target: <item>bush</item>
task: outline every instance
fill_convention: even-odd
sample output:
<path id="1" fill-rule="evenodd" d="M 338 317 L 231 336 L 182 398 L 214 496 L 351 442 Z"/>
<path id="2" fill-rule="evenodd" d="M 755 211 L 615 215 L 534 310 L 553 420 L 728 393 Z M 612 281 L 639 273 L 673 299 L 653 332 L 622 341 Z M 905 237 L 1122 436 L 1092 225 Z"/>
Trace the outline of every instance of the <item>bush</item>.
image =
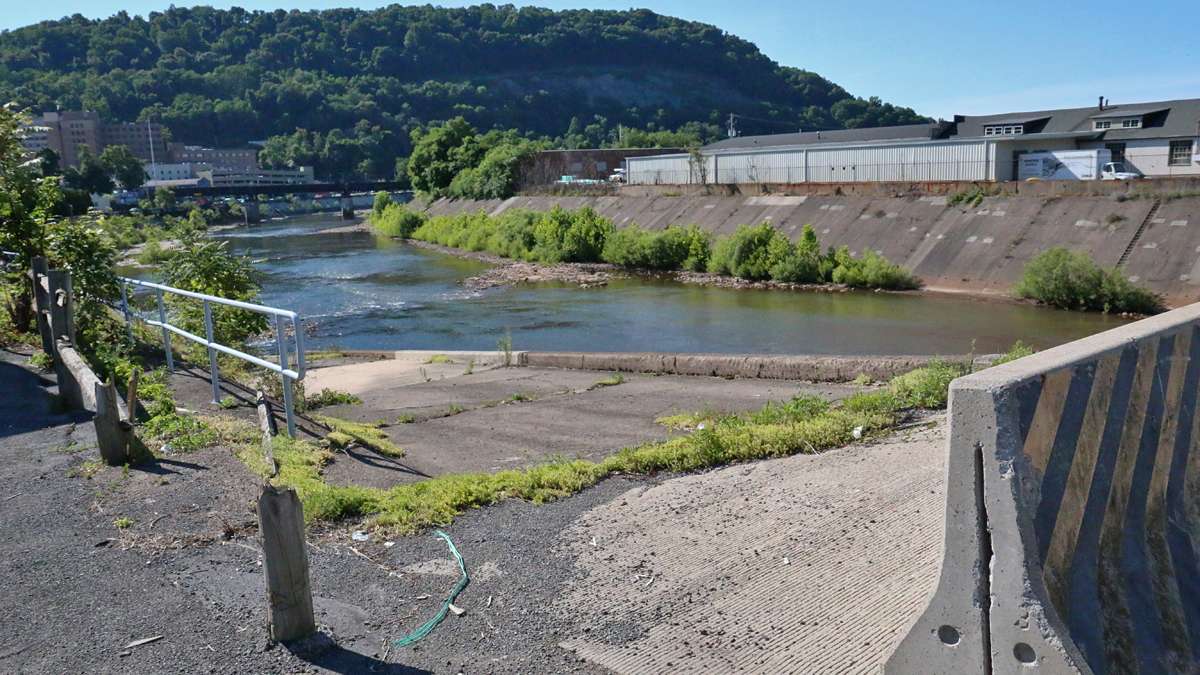
<path id="1" fill-rule="evenodd" d="M 685 228 L 673 225 L 660 232 L 649 231 L 635 225 L 613 231 L 607 240 L 601 258 L 606 262 L 626 267 L 664 270 L 687 269 L 702 269 L 707 261 L 709 251 L 707 234 L 694 225 Z"/>
<path id="2" fill-rule="evenodd" d="M 382 216 L 387 207 L 393 204 L 390 194 L 386 191 L 381 190 L 376 193 L 373 200 L 371 218 L 373 220 Z"/>
<path id="3" fill-rule="evenodd" d="M 536 220 L 533 231 L 535 242 L 531 259 L 546 263 L 569 262 L 596 262 L 600 260 L 605 241 L 614 228 L 612 222 L 586 207 L 572 212 L 556 207 Z"/>
<path id="4" fill-rule="evenodd" d="M 164 284 L 185 290 L 235 300 L 253 302 L 257 300 L 259 288 L 258 275 L 247 257 L 231 255 L 226 249 L 226 242 L 193 239 L 184 242 L 180 248 L 172 253 L 164 267 Z M 214 305 L 212 309 L 215 340 L 221 344 L 238 346 L 269 328 L 269 322 L 264 315 L 226 306 Z M 188 331 L 200 335 L 205 333 L 203 307 L 200 301 L 170 294 L 167 299 L 169 306 L 180 316 L 182 325 Z"/>
<path id="5" fill-rule="evenodd" d="M 718 240 L 712 251 L 708 266 L 710 272 L 754 280 L 763 280 L 771 278 L 771 271 L 774 266 L 784 261 L 792 252 L 793 247 L 785 235 L 779 232 L 768 222 L 756 226 L 742 225 L 731 236 Z"/>
<path id="6" fill-rule="evenodd" d="M 384 236 L 402 238 L 408 238 L 426 221 L 426 217 L 421 213 L 410 209 L 402 205 L 391 202 L 390 197 L 386 198 L 384 206 L 379 208 L 381 201 L 378 194 L 369 220 L 374 230 Z M 380 194 L 386 197 L 386 192 Z"/>
<path id="7" fill-rule="evenodd" d="M 846 248 L 835 251 L 834 258 L 837 263 L 831 274 L 831 280 L 835 283 L 844 284 L 851 287 L 899 290 L 909 290 L 919 288 L 920 283 L 912 274 L 873 251 L 867 250 L 861 258 L 856 259 L 850 256 Z"/>
<path id="8" fill-rule="evenodd" d="M 771 267 L 771 277 L 777 281 L 795 283 L 820 283 L 828 280 L 831 266 L 826 258 L 821 255 L 819 242 L 811 225 L 805 225 L 800 240 L 784 258 Z"/>
<path id="9" fill-rule="evenodd" d="M 1103 270 L 1086 253 L 1070 251 L 1064 248 L 1052 248 L 1037 256 L 1026 265 L 1022 278 L 1015 290 L 1017 295 L 1059 308 L 1092 311 L 1152 314 L 1163 310 L 1161 299 L 1153 293 L 1135 285 L 1117 270 Z"/>

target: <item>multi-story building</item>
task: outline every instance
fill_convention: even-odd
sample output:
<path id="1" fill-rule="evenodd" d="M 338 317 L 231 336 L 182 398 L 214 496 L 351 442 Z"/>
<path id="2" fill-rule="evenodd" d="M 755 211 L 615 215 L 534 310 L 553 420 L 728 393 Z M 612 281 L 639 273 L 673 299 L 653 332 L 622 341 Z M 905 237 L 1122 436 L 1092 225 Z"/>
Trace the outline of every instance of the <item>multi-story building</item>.
<path id="1" fill-rule="evenodd" d="M 258 171 L 257 150 L 252 148 L 209 148 L 178 143 L 171 143 L 169 147 L 169 161 L 179 163 L 205 164 L 217 170 L 243 172 L 250 173 Z"/>
<path id="2" fill-rule="evenodd" d="M 90 111 L 44 112 L 23 129 L 23 142 L 26 149 L 33 153 L 48 148 L 58 155 L 62 166 L 78 166 L 81 149 L 85 147 L 94 154 L 100 154 L 109 145 L 126 145 L 137 158 L 145 160 L 165 160 L 167 156 L 166 132 L 162 125 L 155 123 L 103 122 L 98 113 Z"/>

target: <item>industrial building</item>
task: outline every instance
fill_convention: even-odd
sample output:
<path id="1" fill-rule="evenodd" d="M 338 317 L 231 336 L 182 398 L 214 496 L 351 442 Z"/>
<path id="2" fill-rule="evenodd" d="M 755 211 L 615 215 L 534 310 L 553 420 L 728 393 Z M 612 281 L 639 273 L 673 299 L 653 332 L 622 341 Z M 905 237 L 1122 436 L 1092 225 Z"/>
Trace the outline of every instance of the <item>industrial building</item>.
<path id="1" fill-rule="evenodd" d="M 1200 99 L 1113 105 L 1102 98 L 1092 107 L 976 116 L 955 116 L 953 120 L 901 126 L 733 137 L 702 147 L 697 154 L 681 153 L 651 157 L 632 157 L 626 160 L 626 177 L 629 184 L 847 183 L 860 182 L 1014 181 L 1021 155 L 1042 151 L 1106 149 L 1119 162 L 1149 178 L 1168 176 L 1200 176 Z"/>

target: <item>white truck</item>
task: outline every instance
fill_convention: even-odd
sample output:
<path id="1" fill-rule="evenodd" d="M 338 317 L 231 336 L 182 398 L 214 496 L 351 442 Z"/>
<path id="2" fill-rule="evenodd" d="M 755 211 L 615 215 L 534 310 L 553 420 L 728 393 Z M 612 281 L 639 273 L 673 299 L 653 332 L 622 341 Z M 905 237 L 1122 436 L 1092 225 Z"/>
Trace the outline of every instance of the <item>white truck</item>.
<path id="1" fill-rule="evenodd" d="M 1093 149 L 1089 150 L 1061 150 L 1032 152 L 1019 155 L 1017 180 L 1127 180 L 1141 178 L 1141 174 L 1134 170 L 1128 169 L 1121 161 L 1113 162 L 1109 149 Z"/>

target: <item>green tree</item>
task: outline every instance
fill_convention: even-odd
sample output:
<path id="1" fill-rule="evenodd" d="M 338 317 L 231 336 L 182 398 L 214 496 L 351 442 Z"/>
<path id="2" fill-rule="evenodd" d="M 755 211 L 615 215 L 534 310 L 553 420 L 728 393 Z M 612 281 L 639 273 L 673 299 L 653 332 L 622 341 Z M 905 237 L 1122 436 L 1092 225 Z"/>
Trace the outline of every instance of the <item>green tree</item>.
<path id="1" fill-rule="evenodd" d="M 68 168 L 64 173 L 64 180 L 68 187 L 83 190 L 91 194 L 109 194 L 113 193 L 114 185 L 108 167 L 85 146 L 81 146 L 79 157 L 79 166 L 75 168 Z"/>
<path id="2" fill-rule="evenodd" d="M 32 319 L 32 289 L 20 270 L 27 269 L 32 258 L 43 253 L 45 249 L 45 229 L 59 200 L 56 178 L 38 178 L 35 171 L 26 163 L 20 133 L 24 117 L 4 107 L 0 107 L 0 249 L 18 252 L 18 258 L 11 271 L 0 280 L 0 291 L 11 323 L 19 332 L 29 331 Z"/>
<path id="3" fill-rule="evenodd" d="M 49 148 L 44 148 L 37 153 L 40 169 L 43 176 L 56 176 L 61 174 L 61 165 L 59 155 L 53 150 Z"/>
<path id="4" fill-rule="evenodd" d="M 425 130 L 414 130 L 412 134 L 413 150 L 408 160 L 407 169 L 413 188 L 418 191 L 436 197 L 444 196 L 453 180 L 461 171 L 477 164 L 482 157 L 482 149 L 476 136 L 476 131 L 463 117 L 456 117 L 441 125 L 431 127 Z"/>
<path id="5" fill-rule="evenodd" d="M 241 301 L 255 301 L 260 287 L 257 273 L 247 257 L 231 255 L 226 249 L 228 243 L 189 237 L 182 244 L 179 250 L 171 255 L 163 266 L 165 272 L 164 283 L 180 289 Z M 268 329 L 268 321 L 263 315 L 225 306 L 213 306 L 214 331 L 217 342 L 239 345 Z M 171 296 L 170 301 L 183 322 L 184 328 L 198 334 L 204 334 L 203 304 L 190 298 Z"/>
<path id="6" fill-rule="evenodd" d="M 161 213 L 169 212 L 175 208 L 176 202 L 175 194 L 171 189 L 164 186 L 159 186 L 155 188 L 152 201 L 154 207 Z"/>
<path id="7" fill-rule="evenodd" d="M 126 145 L 110 145 L 100 154 L 99 161 L 107 168 L 109 175 L 115 178 L 125 190 L 135 190 L 141 187 L 146 181 L 148 177 L 141 160 L 135 156 Z"/>

